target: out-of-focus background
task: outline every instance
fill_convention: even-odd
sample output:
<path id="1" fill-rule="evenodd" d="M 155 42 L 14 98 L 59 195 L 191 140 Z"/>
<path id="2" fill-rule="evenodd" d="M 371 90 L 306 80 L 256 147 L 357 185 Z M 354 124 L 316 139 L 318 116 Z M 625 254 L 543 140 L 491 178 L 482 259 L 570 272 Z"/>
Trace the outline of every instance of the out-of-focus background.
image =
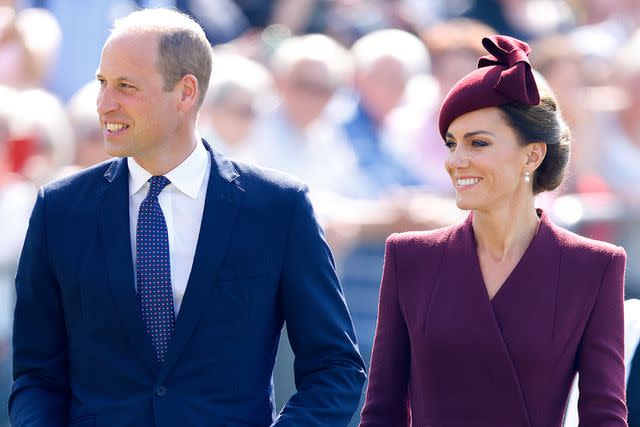
<path id="1" fill-rule="evenodd" d="M 539 197 L 538 203 L 556 223 L 584 235 L 622 245 L 628 253 L 626 297 L 640 297 L 640 197 L 636 196 L 640 177 L 640 2 L 636 0 L 221 0 L 136 1 L 120 0 L 0 0 L 0 406 L 0 427 L 6 422 L 6 400 L 10 387 L 10 342 L 16 266 L 37 188 L 47 182 L 106 159 L 95 109 L 95 75 L 102 47 L 114 19 L 139 7 L 172 6 L 191 14 L 203 25 L 216 53 L 212 80 L 199 121 L 199 130 L 215 147 L 232 158 L 287 171 L 305 180 L 332 250 L 365 360 L 370 360 L 385 239 L 392 232 L 441 227 L 463 219 L 467 213 L 457 210 L 443 165 L 447 153 L 436 127 L 437 110 L 444 95 L 458 79 L 476 67 L 478 57 L 485 54 L 480 37 L 500 32 L 527 40 L 533 46 L 532 64 L 546 78 L 571 126 L 575 140 L 569 175 L 560 190 Z M 293 392 L 292 355 L 284 333 L 275 373 L 275 390 L 279 409 Z"/>

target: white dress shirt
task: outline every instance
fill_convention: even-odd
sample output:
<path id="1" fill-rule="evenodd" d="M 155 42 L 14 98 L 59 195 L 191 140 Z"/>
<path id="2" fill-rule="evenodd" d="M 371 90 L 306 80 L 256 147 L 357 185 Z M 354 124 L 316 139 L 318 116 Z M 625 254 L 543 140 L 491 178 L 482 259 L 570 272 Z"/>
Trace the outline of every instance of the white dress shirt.
<path id="1" fill-rule="evenodd" d="M 178 313 L 187 285 L 193 262 L 202 219 L 210 171 L 210 156 L 202 143 L 199 141 L 192 153 L 179 165 L 164 176 L 170 180 L 171 184 L 167 185 L 159 195 L 158 200 L 166 221 L 169 243 L 171 278 L 175 316 Z M 147 194 L 149 189 L 148 181 L 152 175 L 138 164 L 134 159 L 129 157 L 127 161 L 129 170 L 129 198 L 130 232 L 134 271 L 134 277 L 136 277 L 136 239 L 137 219 L 140 206 Z"/>

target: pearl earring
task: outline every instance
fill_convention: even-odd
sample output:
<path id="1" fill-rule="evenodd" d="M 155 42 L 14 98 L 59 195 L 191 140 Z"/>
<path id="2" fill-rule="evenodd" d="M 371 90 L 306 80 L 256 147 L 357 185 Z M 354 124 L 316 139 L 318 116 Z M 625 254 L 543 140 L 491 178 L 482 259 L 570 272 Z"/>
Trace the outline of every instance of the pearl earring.
<path id="1" fill-rule="evenodd" d="M 528 183 L 531 181 L 531 177 L 530 172 L 528 172 L 528 171 L 524 173 L 524 180 L 527 184 Z"/>

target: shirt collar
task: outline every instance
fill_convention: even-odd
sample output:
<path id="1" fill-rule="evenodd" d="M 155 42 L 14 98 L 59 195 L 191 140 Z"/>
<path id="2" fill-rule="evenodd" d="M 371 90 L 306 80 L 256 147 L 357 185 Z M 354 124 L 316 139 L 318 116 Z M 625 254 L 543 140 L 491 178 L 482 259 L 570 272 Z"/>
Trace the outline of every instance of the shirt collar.
<path id="1" fill-rule="evenodd" d="M 207 151 L 202 143 L 199 140 L 195 148 L 189 156 L 179 165 L 165 175 L 176 188 L 183 193 L 193 199 L 197 198 L 207 171 L 208 163 L 208 158 Z M 151 177 L 152 175 L 136 162 L 132 157 L 127 158 L 129 173 L 129 197 L 138 192 Z"/>

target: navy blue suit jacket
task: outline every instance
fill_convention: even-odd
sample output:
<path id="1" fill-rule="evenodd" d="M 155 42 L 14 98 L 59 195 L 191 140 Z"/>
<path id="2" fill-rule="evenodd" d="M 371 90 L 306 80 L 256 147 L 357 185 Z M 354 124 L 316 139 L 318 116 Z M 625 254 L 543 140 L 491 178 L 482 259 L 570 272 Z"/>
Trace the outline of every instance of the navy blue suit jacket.
<path id="1" fill-rule="evenodd" d="M 154 365 L 153 349 L 137 308 L 129 230 L 128 171 L 126 159 L 114 159 L 42 188 L 32 214 L 16 280 L 17 301 L 14 325 L 14 383 L 8 409 L 14 426 L 134 427 L 160 426 L 345 426 L 356 408 L 365 377 L 352 326 L 334 268 L 332 256 L 316 220 L 304 186 L 287 175 L 229 161 L 206 144 L 212 160 L 205 206 L 193 266 L 164 365 Z M 276 419 L 271 378 L 280 332 L 285 321 L 295 356 L 295 378 L 298 391 Z"/>

